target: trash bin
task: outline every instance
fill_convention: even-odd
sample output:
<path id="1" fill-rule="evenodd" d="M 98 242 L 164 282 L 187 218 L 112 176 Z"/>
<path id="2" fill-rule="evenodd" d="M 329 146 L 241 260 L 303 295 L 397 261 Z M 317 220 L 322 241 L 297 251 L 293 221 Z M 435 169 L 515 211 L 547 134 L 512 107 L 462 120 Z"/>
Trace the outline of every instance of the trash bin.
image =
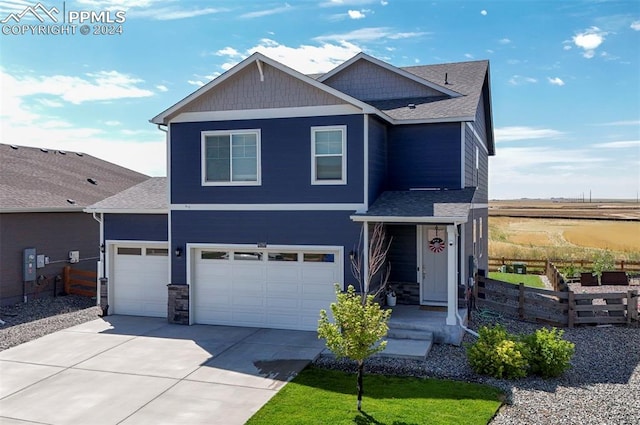
<path id="1" fill-rule="evenodd" d="M 513 265 L 513 269 L 515 274 L 526 274 L 526 263 L 516 262 L 514 262 Z"/>

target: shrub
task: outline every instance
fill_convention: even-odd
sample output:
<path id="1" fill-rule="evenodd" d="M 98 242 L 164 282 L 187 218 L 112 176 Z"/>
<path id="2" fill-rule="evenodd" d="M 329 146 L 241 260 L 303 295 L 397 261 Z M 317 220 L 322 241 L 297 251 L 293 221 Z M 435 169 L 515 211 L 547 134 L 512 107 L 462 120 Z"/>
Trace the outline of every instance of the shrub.
<path id="1" fill-rule="evenodd" d="M 484 326 L 479 331 L 479 339 L 467 349 L 467 355 L 470 366 L 476 373 L 488 375 L 498 378 L 502 378 L 513 379 L 525 377 L 527 374 L 528 366 L 526 345 L 507 332 L 504 327 L 498 324 L 491 328 Z"/>
<path id="2" fill-rule="evenodd" d="M 557 377 L 570 367 L 570 362 L 575 350 L 575 345 L 568 341 L 562 339 L 563 331 L 555 328 L 551 329 L 542 328 L 537 330 L 534 334 L 527 335 L 522 337 L 522 341 L 528 346 L 528 357 L 530 369 L 530 373 L 542 376 L 544 378 Z"/>

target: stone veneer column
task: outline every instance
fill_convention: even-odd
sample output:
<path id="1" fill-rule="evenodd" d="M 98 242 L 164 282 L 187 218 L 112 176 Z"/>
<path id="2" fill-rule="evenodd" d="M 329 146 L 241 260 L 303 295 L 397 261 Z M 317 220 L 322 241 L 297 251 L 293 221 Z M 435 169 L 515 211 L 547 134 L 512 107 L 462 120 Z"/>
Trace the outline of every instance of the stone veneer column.
<path id="1" fill-rule="evenodd" d="M 108 278 L 99 278 L 99 287 L 100 301 L 99 305 L 102 310 L 102 316 L 108 316 L 109 312 L 108 313 L 109 308 L 108 291 Z"/>
<path id="2" fill-rule="evenodd" d="M 168 284 L 168 313 L 167 317 L 169 323 L 178 324 L 189 325 L 189 286 L 185 284 Z"/>

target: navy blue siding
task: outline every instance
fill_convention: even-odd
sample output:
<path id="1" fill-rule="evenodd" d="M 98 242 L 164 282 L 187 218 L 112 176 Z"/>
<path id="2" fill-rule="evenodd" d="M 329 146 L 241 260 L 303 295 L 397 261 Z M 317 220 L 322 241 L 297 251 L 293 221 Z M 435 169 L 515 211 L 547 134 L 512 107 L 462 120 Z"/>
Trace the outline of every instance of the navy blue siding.
<path id="1" fill-rule="evenodd" d="M 387 258 L 391 266 L 389 280 L 393 282 L 416 282 L 417 270 L 416 225 L 388 225 L 385 227 L 387 238 L 391 238 L 391 244 Z"/>
<path id="2" fill-rule="evenodd" d="M 349 217 L 352 212 L 342 211 L 227 211 L 172 211 L 172 250 L 179 246 L 185 248 L 187 243 L 252 244 L 264 243 L 268 245 L 320 245 L 343 246 L 345 253 L 344 265 L 345 273 L 344 281 L 347 285 L 356 283 L 350 271 L 348 254 L 357 245 L 360 233 L 361 225 L 351 221 Z M 186 284 L 186 256 L 178 258 L 174 256 L 172 260 L 172 284 Z"/>
<path id="3" fill-rule="evenodd" d="M 369 189 L 368 194 L 369 200 L 369 204 L 373 203 L 375 200 L 386 187 L 388 158 L 387 157 L 387 130 L 385 124 L 374 117 L 370 116 L 368 121 L 369 147 Z"/>
<path id="4" fill-rule="evenodd" d="M 179 123 L 170 125 L 171 137 L 171 202 L 175 204 L 209 203 L 363 203 L 363 115 L 338 116 L 226 121 L 220 122 Z M 201 185 L 201 132 L 209 130 L 230 130 L 235 129 L 261 129 L 261 151 L 262 185 L 226 187 Z M 347 185 L 311 185 L 311 126 L 347 125 Z"/>
<path id="5" fill-rule="evenodd" d="M 388 168 L 389 178 L 388 190 L 407 190 L 413 188 L 433 187 L 454 189 L 461 188 L 461 136 L 460 123 L 445 123 L 443 124 L 406 125 L 390 127 L 388 149 L 389 164 Z"/>
<path id="6" fill-rule="evenodd" d="M 168 229 L 168 216 L 165 214 L 105 214 L 104 219 L 104 234 L 105 240 L 129 240 L 152 241 L 167 241 Z"/>

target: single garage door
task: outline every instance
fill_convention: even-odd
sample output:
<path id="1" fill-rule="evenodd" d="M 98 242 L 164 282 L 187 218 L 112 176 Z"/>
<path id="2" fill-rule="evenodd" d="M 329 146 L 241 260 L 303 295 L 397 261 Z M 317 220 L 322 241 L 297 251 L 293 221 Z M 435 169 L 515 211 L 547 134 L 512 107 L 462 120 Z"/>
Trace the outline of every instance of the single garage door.
<path id="1" fill-rule="evenodd" d="M 342 282 L 342 258 L 338 249 L 316 250 L 297 249 L 293 247 L 286 250 L 246 250 L 217 248 L 197 249 L 194 253 L 195 278 L 192 290 L 192 307 L 195 323 L 306 330 L 317 330 L 320 309 L 330 310 L 330 304 L 335 301 L 334 283 Z"/>
<path id="2" fill-rule="evenodd" d="M 167 317 L 168 251 L 167 244 L 159 244 L 134 246 L 130 245 L 114 247 L 113 264 L 110 289 L 111 289 L 110 303 L 114 314 L 132 315 L 156 317 Z"/>

